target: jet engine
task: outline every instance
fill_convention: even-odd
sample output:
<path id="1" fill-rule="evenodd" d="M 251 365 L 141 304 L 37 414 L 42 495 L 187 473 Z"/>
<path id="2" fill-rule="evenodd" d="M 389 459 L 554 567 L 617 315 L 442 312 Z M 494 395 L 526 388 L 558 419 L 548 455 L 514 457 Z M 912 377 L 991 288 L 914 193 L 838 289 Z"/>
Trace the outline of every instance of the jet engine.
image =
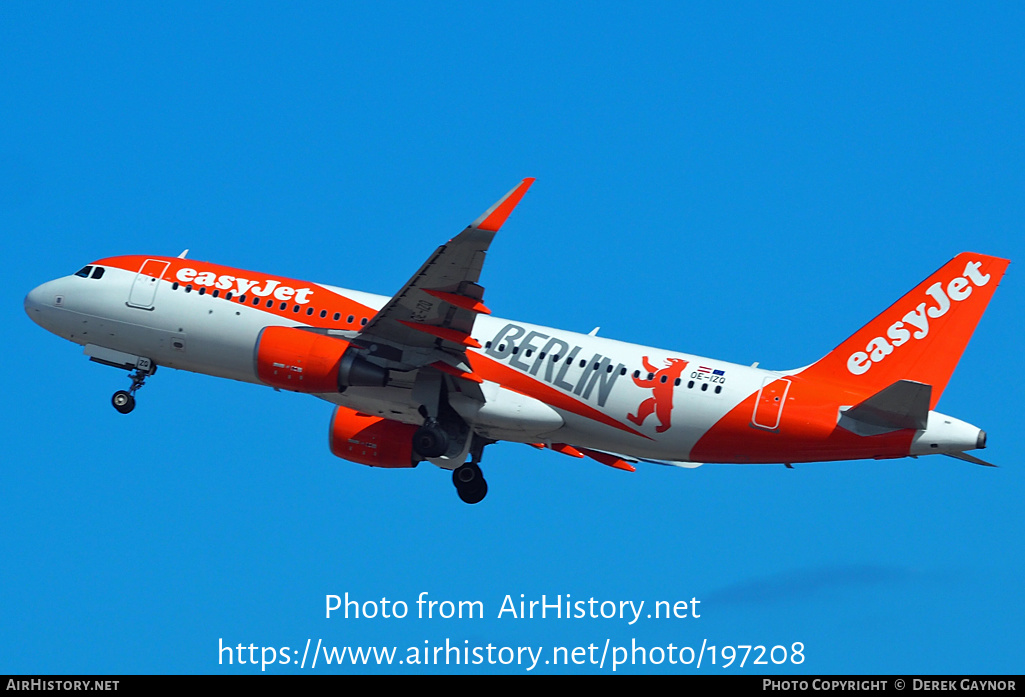
<path id="1" fill-rule="evenodd" d="M 329 434 L 330 451 L 338 457 L 364 465 L 387 468 L 402 468 L 415 467 L 420 460 L 414 456 L 412 447 L 413 435 L 419 427 L 363 413 L 340 406 L 333 412 Z"/>
<path id="2" fill-rule="evenodd" d="M 256 371 L 260 380 L 273 387 L 306 393 L 322 393 L 339 392 L 350 386 L 382 387 L 387 383 L 388 371 L 360 357 L 347 341 L 340 338 L 292 327 L 270 326 L 263 329 L 257 339 L 255 354 Z"/>

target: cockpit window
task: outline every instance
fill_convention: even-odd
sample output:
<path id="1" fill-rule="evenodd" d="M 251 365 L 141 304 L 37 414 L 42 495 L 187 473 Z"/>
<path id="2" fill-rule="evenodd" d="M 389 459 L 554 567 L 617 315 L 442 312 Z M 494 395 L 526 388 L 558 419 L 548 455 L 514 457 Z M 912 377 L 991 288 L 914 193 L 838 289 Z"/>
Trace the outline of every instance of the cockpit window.
<path id="1" fill-rule="evenodd" d="M 105 271 L 104 267 L 89 265 L 87 265 L 73 275 L 84 278 L 101 279 Z"/>

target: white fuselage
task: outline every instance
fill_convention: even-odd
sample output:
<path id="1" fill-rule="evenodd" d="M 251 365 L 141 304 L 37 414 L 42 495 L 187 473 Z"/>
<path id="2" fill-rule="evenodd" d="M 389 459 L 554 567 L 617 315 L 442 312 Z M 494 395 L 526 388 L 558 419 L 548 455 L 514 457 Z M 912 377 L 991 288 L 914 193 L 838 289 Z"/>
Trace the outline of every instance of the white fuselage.
<path id="1" fill-rule="evenodd" d="M 467 350 L 474 372 L 482 377 L 486 403 L 472 418 L 473 431 L 493 440 L 571 444 L 606 452 L 684 464 L 695 456 L 695 445 L 718 425 L 745 439 L 754 430 L 760 439 L 742 452 L 697 452 L 704 462 L 782 462 L 844 458 L 843 444 L 828 449 L 775 450 L 771 439 L 800 391 L 790 386 L 800 382 L 800 370 L 777 372 L 484 315 L 476 317 L 472 336 L 482 347 Z M 100 278 L 71 275 L 43 284 L 29 293 L 24 302 L 29 316 L 44 328 L 75 343 L 143 356 L 162 366 L 259 384 L 253 355 L 261 330 L 269 326 L 308 326 L 326 328 L 351 338 L 390 300 L 386 297 L 325 285 L 281 279 L 260 284 L 239 277 L 260 277 L 233 269 L 192 264 L 215 271 L 185 273 L 168 257 L 141 260 L 197 282 L 183 283 L 166 274 L 149 275 L 118 257 L 96 263 L 104 269 Z M 968 424 L 931 412 L 928 426 L 900 449 L 858 450 L 849 457 L 886 457 L 963 450 L 975 447 L 981 432 Z M 397 387 L 351 387 L 339 393 L 316 395 L 333 403 L 412 425 L 423 421 L 410 390 Z M 803 403 L 809 438 L 831 435 L 839 416 L 838 407 L 857 403 L 864 395 L 851 394 L 846 402 L 842 393 L 818 404 Z M 805 437 L 802 419 L 794 423 L 798 441 Z M 335 307 L 360 307 L 362 312 L 338 311 Z M 721 442 L 730 443 L 730 433 L 718 433 Z"/>

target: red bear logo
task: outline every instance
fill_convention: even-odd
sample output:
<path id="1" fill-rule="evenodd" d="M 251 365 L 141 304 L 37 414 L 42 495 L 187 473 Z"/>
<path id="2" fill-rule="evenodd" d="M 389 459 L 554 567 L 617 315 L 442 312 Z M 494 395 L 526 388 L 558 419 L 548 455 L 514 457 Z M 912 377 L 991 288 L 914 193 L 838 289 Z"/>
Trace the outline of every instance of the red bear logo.
<path id="1" fill-rule="evenodd" d="M 641 387 L 653 387 L 653 396 L 643 401 L 639 406 L 636 415 L 628 413 L 627 418 L 640 427 L 651 413 L 656 413 L 660 423 L 656 428 L 656 432 L 661 433 L 669 429 L 671 424 L 670 419 L 673 406 L 673 393 L 676 381 L 688 365 L 688 360 L 673 358 L 665 359 L 666 367 L 660 370 L 656 369 L 645 356 L 643 360 L 644 368 L 653 376 L 649 379 L 633 377 L 634 383 Z"/>

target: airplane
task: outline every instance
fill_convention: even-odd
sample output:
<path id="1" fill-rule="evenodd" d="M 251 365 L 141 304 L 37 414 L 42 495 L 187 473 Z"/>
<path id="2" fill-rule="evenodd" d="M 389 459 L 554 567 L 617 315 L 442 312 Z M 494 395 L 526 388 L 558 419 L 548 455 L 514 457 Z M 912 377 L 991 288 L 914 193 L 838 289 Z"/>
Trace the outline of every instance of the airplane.
<path id="1" fill-rule="evenodd" d="M 708 463 L 783 464 L 944 454 L 980 465 L 994 466 L 965 451 L 986 447 L 986 432 L 934 409 L 1010 261 L 977 253 L 959 254 L 818 361 L 794 370 L 770 370 L 610 339 L 494 317 L 484 303 L 480 277 L 488 246 L 535 180 L 528 177 L 435 252 L 396 294 L 389 297 L 188 259 L 187 250 L 178 256 L 116 256 L 93 261 L 74 274 L 41 284 L 23 301 L 29 317 L 46 330 L 82 346 L 90 360 L 129 371 L 131 386 L 112 395 L 112 406 L 125 415 L 135 408 L 137 390 L 162 366 L 314 395 L 335 405 L 329 428 L 330 452 L 341 458 L 373 467 L 408 468 L 425 461 L 450 472 L 459 498 L 472 505 L 484 499 L 488 488 L 479 465 L 486 445 L 509 440 L 633 472 L 639 462 L 690 468 Z"/>

